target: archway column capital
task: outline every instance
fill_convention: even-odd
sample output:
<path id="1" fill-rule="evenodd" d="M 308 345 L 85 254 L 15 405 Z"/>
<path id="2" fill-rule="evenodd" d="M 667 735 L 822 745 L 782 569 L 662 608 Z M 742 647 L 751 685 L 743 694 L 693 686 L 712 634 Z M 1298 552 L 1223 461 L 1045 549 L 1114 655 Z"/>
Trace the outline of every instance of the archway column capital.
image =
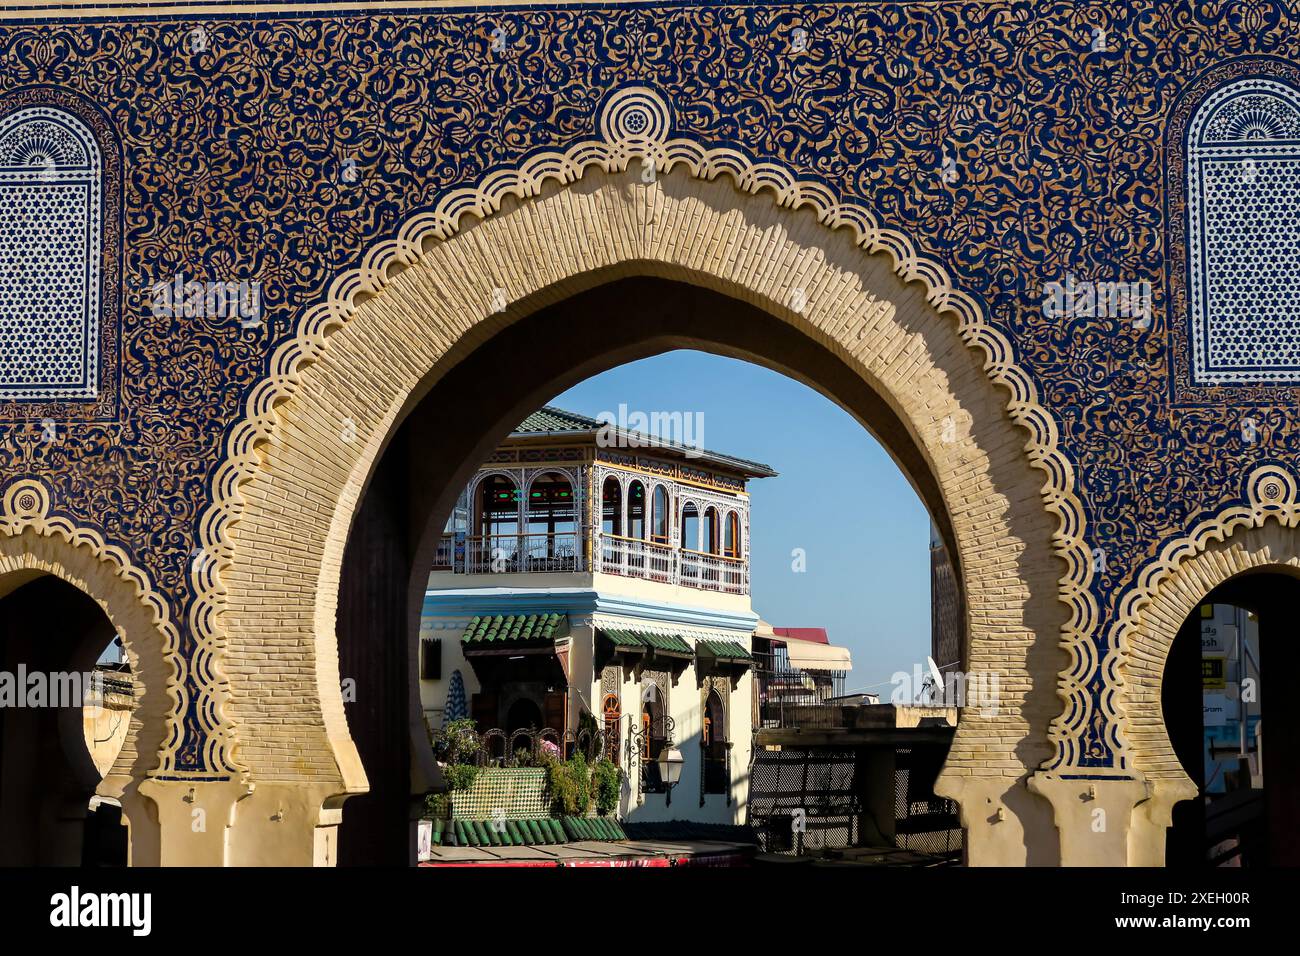
<path id="1" fill-rule="evenodd" d="M 1128 866 L 1136 848 L 1132 847 L 1134 811 L 1136 807 L 1151 796 L 1151 786 L 1140 774 L 1124 777 L 1059 774 L 1041 771 L 1028 778 L 1028 789 L 1051 802 L 1060 839 L 1061 866 Z M 1146 841 L 1158 836 L 1160 840 L 1159 854 L 1163 857 L 1163 832 L 1142 828 L 1139 832 Z M 1140 856 L 1149 857 L 1151 848 L 1146 846 Z"/>
<path id="2" fill-rule="evenodd" d="M 233 823 L 236 803 L 252 791 L 248 785 L 235 781 L 207 781 L 149 778 L 140 783 L 138 793 L 151 802 L 149 817 L 157 822 L 158 836 L 156 864 L 163 866 L 223 866 L 228 864 L 227 832 Z M 138 817 L 132 817 L 133 834 L 138 824 Z M 133 857 L 133 866 L 147 861 Z"/>

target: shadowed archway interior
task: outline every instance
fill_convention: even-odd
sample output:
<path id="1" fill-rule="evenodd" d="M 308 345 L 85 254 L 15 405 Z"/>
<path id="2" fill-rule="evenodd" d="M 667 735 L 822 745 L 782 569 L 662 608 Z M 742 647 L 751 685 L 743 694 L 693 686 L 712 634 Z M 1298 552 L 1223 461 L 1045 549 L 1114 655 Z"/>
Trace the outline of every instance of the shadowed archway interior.
<path id="1" fill-rule="evenodd" d="M 30 679 L 41 674 L 44 698 L 17 705 L 15 700 L 0 708 L 0 865 L 73 865 L 104 862 L 99 852 L 106 843 L 116 850 L 115 864 L 126 863 L 126 833 L 119 827 L 101 834 L 99 826 L 87 826 L 114 813 L 89 814 L 89 804 L 101 780 L 85 741 L 81 705 L 55 706 L 54 695 L 67 687 L 85 690 L 72 676 L 90 674 L 98 657 L 117 633 L 102 608 L 83 591 L 50 574 L 35 576 L 13 574 L 0 585 L 0 669 L 14 677 L 13 689 L 20 695 L 35 687 Z"/>
<path id="2" fill-rule="evenodd" d="M 1241 865 L 1300 866 L 1300 836 L 1294 824 L 1300 809 L 1300 740 L 1282 695 L 1286 679 L 1300 667 L 1300 623 L 1295 614 L 1300 605 L 1300 578 L 1293 568 L 1266 567 L 1229 578 L 1205 595 L 1200 607 L 1226 605 L 1254 615 L 1258 631 L 1258 700 L 1261 706 L 1260 725 L 1268 724 L 1258 748 L 1248 732 L 1242 748 L 1258 759 L 1253 772 L 1262 778 L 1262 787 L 1252 791 L 1248 777 L 1236 781 L 1232 789 L 1212 795 L 1206 785 L 1206 728 L 1204 688 L 1202 616 L 1199 608 L 1191 613 L 1173 641 L 1163 674 L 1161 701 L 1166 726 L 1177 759 L 1202 793 L 1175 805 L 1166 838 L 1165 863 L 1175 867 L 1205 866 L 1210 857 L 1227 855 Z M 1252 761 L 1242 760 L 1238 774 L 1249 775 Z M 1235 683 L 1240 694 L 1244 672 L 1239 671 Z"/>

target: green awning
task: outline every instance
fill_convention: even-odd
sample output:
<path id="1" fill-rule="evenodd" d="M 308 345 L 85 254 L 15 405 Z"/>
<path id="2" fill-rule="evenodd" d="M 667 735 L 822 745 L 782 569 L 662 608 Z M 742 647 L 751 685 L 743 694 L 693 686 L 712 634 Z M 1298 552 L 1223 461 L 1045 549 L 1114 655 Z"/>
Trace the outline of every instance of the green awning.
<path id="1" fill-rule="evenodd" d="M 479 649 L 501 645 L 538 645 L 551 644 L 568 633 L 568 620 L 565 614 L 553 613 L 549 614 L 478 616 L 471 620 L 462 637 L 462 644 L 467 648 Z"/>
<path id="2" fill-rule="evenodd" d="M 753 659 L 749 650 L 737 642 L 722 640 L 699 640 L 696 646 L 697 653 L 701 656 L 712 658 L 720 662 L 737 663 L 751 663 Z"/>
<path id="3" fill-rule="evenodd" d="M 599 628 L 600 634 L 609 639 L 617 651 L 644 653 L 648 651 L 663 655 L 690 658 L 695 654 L 689 644 L 680 636 L 619 629 Z"/>
<path id="4" fill-rule="evenodd" d="M 600 633 L 610 640 L 616 648 L 623 650 L 644 650 L 647 645 L 638 633 L 626 630 L 612 629 L 601 629 Z"/>

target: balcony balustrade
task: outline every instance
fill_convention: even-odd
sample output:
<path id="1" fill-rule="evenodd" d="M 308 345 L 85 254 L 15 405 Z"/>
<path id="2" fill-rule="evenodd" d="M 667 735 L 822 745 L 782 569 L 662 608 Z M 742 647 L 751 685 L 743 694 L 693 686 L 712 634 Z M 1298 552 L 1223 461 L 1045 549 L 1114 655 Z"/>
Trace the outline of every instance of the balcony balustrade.
<path id="1" fill-rule="evenodd" d="M 745 594 L 749 592 L 748 566 L 744 559 L 683 549 L 654 541 L 598 533 L 593 536 L 590 571 L 726 593 Z M 575 532 L 548 534 L 506 534 L 486 536 L 442 535 L 432 570 L 468 574 L 587 571 L 586 534 Z"/>

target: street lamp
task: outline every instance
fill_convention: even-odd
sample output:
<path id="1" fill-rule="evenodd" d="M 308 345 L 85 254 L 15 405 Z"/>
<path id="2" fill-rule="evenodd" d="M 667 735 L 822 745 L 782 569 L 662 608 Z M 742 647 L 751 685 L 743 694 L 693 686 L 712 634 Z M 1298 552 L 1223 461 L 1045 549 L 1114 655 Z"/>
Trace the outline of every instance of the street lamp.
<path id="1" fill-rule="evenodd" d="M 662 742 L 659 755 L 653 761 L 659 773 L 659 782 L 663 786 L 667 805 L 671 805 L 672 790 L 680 780 L 684 758 L 673 742 L 674 719 L 666 716 L 661 718 Z M 628 721 L 628 751 L 630 766 L 639 763 L 642 768 L 637 797 L 638 804 L 643 802 L 645 790 L 644 777 L 650 762 L 651 732 L 649 722 L 639 728 L 632 714 L 625 714 Z"/>
<path id="2" fill-rule="evenodd" d="M 657 761 L 661 782 L 671 790 L 680 780 L 684 759 L 679 749 L 675 746 L 668 744 L 663 747 Z"/>

